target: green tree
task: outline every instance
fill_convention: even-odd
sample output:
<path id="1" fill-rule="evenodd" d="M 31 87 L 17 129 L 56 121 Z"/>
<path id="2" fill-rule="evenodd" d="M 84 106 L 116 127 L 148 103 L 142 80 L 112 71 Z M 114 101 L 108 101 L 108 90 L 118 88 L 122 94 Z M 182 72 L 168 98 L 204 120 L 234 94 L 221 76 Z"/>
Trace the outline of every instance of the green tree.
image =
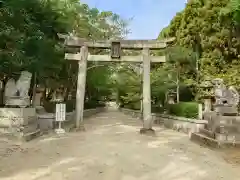
<path id="1" fill-rule="evenodd" d="M 223 78 L 227 84 L 235 85 L 239 87 L 240 83 L 239 75 L 240 75 L 238 70 L 240 66 L 239 59 L 239 30 L 237 22 L 238 22 L 238 13 L 239 1 L 233 0 L 230 2 L 227 0 L 214 0 L 210 1 L 198 0 L 190 0 L 186 5 L 185 9 L 174 17 L 167 29 L 165 36 L 175 36 L 177 41 L 176 43 L 181 46 L 193 49 L 199 54 L 199 60 L 200 80 L 203 81 L 206 79 L 217 78 L 215 77 Z"/>
<path id="2" fill-rule="evenodd" d="M 111 12 L 101 12 L 94 8 L 90 8 L 86 5 L 76 0 L 58 1 L 60 0 L 38 0 L 34 1 L 22 0 L 17 1 L 13 0 L 2 1 L 0 9 L 0 36 L 1 40 L 0 45 L 0 78 L 7 77 L 6 80 L 10 77 L 14 76 L 22 70 L 27 70 L 37 75 L 35 84 L 43 84 L 53 90 L 62 84 L 70 93 L 75 87 L 77 76 L 77 66 L 65 60 L 64 59 L 64 48 L 58 37 L 58 33 L 68 34 L 69 33 L 88 39 L 99 39 L 124 38 L 128 31 L 128 21 L 121 19 L 118 15 Z M 102 76 L 98 76 L 98 81 L 87 81 L 90 87 L 101 89 L 105 86 L 107 82 L 108 68 L 103 68 L 99 67 L 94 70 L 106 75 Z M 89 71 L 88 78 L 95 79 L 94 76 L 93 71 Z"/>

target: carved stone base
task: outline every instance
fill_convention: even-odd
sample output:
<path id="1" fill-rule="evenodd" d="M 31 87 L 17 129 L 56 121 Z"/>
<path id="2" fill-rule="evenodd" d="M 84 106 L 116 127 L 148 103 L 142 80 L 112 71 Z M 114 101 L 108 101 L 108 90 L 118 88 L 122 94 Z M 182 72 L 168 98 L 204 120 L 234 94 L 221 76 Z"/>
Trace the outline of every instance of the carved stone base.
<path id="1" fill-rule="evenodd" d="M 14 96 L 12 97 L 5 97 L 5 106 L 12 107 L 19 107 L 24 108 L 29 106 L 30 105 L 30 101 L 29 97 L 25 98 L 17 97 L 18 96 Z"/>
<path id="2" fill-rule="evenodd" d="M 157 135 L 155 134 L 155 130 L 151 129 L 141 128 L 140 130 L 140 134 L 148 135 L 153 136 Z"/>
<path id="3" fill-rule="evenodd" d="M 192 133 L 190 139 L 191 140 L 196 142 L 203 146 L 205 146 L 213 148 L 239 148 L 240 146 L 240 142 L 238 141 L 233 141 L 231 140 L 227 141 L 223 138 L 226 138 L 224 137 L 218 137 L 218 139 L 213 138 L 209 137 L 206 135 L 198 133 Z M 219 139 L 220 138 L 221 138 L 221 140 Z"/>
<path id="4" fill-rule="evenodd" d="M 33 108 L 0 108 L 0 136 L 5 137 L 11 137 L 16 138 L 20 140 L 21 139 L 29 140 L 34 137 L 38 136 L 39 132 L 40 132 L 35 109 Z"/>
<path id="5" fill-rule="evenodd" d="M 237 108 L 236 106 L 224 105 L 215 105 L 215 110 L 218 114 L 226 116 L 237 116 L 238 112 Z"/>

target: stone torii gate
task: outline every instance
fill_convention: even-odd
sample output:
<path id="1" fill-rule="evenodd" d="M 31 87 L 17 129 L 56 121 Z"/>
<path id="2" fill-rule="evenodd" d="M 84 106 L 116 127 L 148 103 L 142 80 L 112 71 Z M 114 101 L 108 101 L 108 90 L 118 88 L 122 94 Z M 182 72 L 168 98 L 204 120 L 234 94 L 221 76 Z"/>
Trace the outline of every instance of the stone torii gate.
<path id="1" fill-rule="evenodd" d="M 109 41 L 111 40 L 103 41 L 88 41 L 84 39 L 76 37 L 63 35 L 59 35 L 59 37 L 65 39 L 65 46 L 79 48 L 80 52 L 75 54 L 69 53 L 65 53 L 65 59 L 70 60 L 74 60 L 78 61 L 79 70 L 78 71 L 77 91 L 76 96 L 76 129 L 84 129 L 83 123 L 83 119 L 84 101 L 86 80 L 87 66 L 87 61 L 117 62 L 125 62 L 142 63 L 143 71 L 143 93 L 142 91 L 143 99 L 143 128 L 139 131 L 142 133 L 149 131 L 154 132 L 152 129 L 151 101 L 150 66 L 151 62 L 156 63 L 165 62 L 165 56 L 150 56 L 150 50 L 157 50 L 162 49 L 167 47 L 167 43 L 174 41 L 173 37 L 167 40 L 160 41 L 154 40 L 123 40 Z M 122 49 L 142 50 L 142 56 L 122 56 Z M 104 55 L 98 55 L 90 54 L 88 50 L 89 48 L 100 49 L 111 49 L 110 54 Z"/>

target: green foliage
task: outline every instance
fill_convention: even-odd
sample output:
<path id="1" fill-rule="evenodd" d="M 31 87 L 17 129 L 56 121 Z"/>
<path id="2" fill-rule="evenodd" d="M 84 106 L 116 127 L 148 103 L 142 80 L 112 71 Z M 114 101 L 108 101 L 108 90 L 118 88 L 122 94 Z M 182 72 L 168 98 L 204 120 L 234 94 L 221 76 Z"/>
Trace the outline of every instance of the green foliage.
<path id="1" fill-rule="evenodd" d="M 230 0 L 230 1 L 225 8 L 222 9 L 222 16 L 227 16 L 232 18 L 235 24 L 235 25 L 239 26 L 240 24 L 239 25 L 240 21 L 240 0 Z"/>
<path id="2" fill-rule="evenodd" d="M 191 49 L 180 46 L 174 45 L 176 46 L 174 46 L 167 48 L 166 53 L 167 57 L 167 61 L 171 64 L 175 65 L 176 66 L 180 66 L 182 67 L 186 65 L 192 66 L 192 68 L 195 68 L 196 62 L 196 55 Z"/>
<path id="3" fill-rule="evenodd" d="M 61 51 L 60 47 L 56 40 L 56 33 L 62 29 L 61 26 L 65 26 L 54 19 L 60 15 L 51 9 L 51 4 L 46 4 L 40 1 L 32 1 L 22 0 L 18 1 L 10 0 L 8 1 L 4 1 L 1 8 L 0 25 L 0 39 L 1 37 L 0 49 L 1 53 L 0 54 L 1 72 L 8 74 L 8 75 L 20 70 L 24 69 L 28 70 L 32 72 L 37 70 L 42 71 L 41 75 L 45 76 L 45 72 L 52 72 L 59 73 L 58 68 L 60 68 L 59 63 L 59 57 L 63 55 Z"/>
<path id="4" fill-rule="evenodd" d="M 113 85 L 114 86 L 113 90 L 115 93 L 116 99 L 119 103 L 120 105 L 124 105 L 135 106 L 135 102 L 140 103 L 141 97 L 141 82 L 140 67 L 137 65 L 133 65 L 126 63 L 122 63 L 124 64 L 119 64 L 117 65 L 112 69 L 113 73 L 112 79 Z"/>
<path id="5" fill-rule="evenodd" d="M 134 102 L 136 103 L 131 103 L 123 105 L 122 107 L 125 108 L 135 110 L 140 110 L 141 108 L 141 103 L 139 102 Z"/>
<path id="6" fill-rule="evenodd" d="M 240 71 L 237 70 L 240 68 L 239 44 L 240 45 L 239 35 L 240 9 L 240 0 L 213 0 L 209 1 L 203 0 L 190 0 L 186 5 L 185 9 L 177 14 L 172 20 L 169 26 L 167 27 L 160 33 L 159 38 L 166 37 L 176 37 L 176 44 L 189 49 L 193 49 L 199 57 L 200 82 L 208 79 L 217 78 L 223 78 L 228 85 L 233 85 L 239 88 L 240 86 Z M 195 86 L 198 85 L 194 82 L 196 77 L 191 75 L 192 74 L 188 73 L 183 75 L 184 83 Z"/>
<path id="7" fill-rule="evenodd" d="M 152 105 L 152 113 L 163 113 L 165 109 L 165 107 L 161 107 L 156 105 Z"/>
<path id="8" fill-rule="evenodd" d="M 169 114 L 182 117 L 191 118 L 197 118 L 198 112 L 198 103 L 194 102 L 181 102 L 177 104 L 169 104 L 168 106 L 168 110 Z"/>
<path id="9" fill-rule="evenodd" d="M 84 107 L 86 109 L 93 109 L 99 107 L 104 107 L 105 105 L 103 102 L 94 100 L 89 101 L 85 102 Z"/>
<path id="10" fill-rule="evenodd" d="M 152 102 L 152 106 L 157 107 L 164 106 L 166 99 L 168 93 L 177 91 L 177 86 L 179 86 L 179 93 L 181 93 L 181 90 L 185 91 L 188 85 L 192 85 L 194 81 L 189 81 L 190 77 L 194 78 L 195 74 L 195 54 L 189 49 L 177 46 L 176 46 L 165 49 L 164 53 L 167 57 L 167 62 L 162 65 L 153 65 L 151 68 L 151 88 Z M 130 65 L 125 63 L 120 65 L 117 72 L 115 71 L 118 77 L 114 85 L 117 90 L 120 103 L 129 107 L 136 109 L 135 106 L 136 102 L 140 104 L 141 97 L 141 93 L 142 89 L 140 67 L 138 66 Z M 189 96 L 190 98 L 185 99 L 191 99 L 192 95 L 190 91 Z"/>
<path id="11" fill-rule="evenodd" d="M 121 39 L 125 37 L 129 32 L 128 26 L 129 20 L 124 20 L 118 15 L 112 12 L 99 11 L 97 8 L 89 8 L 88 5 L 82 3 L 77 0 L 67 0 L 63 1 L 55 0 L 9 0 L 1 2 L 0 13 L 0 80 L 9 78 L 16 75 L 22 70 L 27 70 L 37 74 L 37 84 L 45 86 L 51 89 L 55 89 L 63 85 L 69 93 L 76 89 L 77 73 L 78 67 L 74 61 L 74 64 L 69 61 L 64 60 L 64 47 L 62 43 L 59 39 L 57 33 L 67 34 L 71 34 L 91 40 L 101 40 L 114 38 Z M 96 67 L 88 71 L 87 82 L 87 88 L 86 93 L 88 99 L 101 99 L 101 93 L 103 97 L 109 94 L 109 84 L 110 75 L 108 66 L 104 67 Z M 89 64 L 90 67 L 97 64 Z"/>

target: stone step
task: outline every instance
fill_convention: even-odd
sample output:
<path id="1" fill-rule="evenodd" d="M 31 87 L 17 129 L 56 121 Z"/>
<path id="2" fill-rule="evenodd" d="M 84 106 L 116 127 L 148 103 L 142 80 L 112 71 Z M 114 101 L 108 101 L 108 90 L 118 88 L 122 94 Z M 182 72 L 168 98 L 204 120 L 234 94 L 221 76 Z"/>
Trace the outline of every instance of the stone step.
<path id="1" fill-rule="evenodd" d="M 198 133 L 191 133 L 190 138 L 190 140 L 198 143 L 198 144 L 210 147 L 217 148 L 219 147 L 219 144 L 217 140 L 213 138 L 209 137 L 204 134 Z"/>
<path id="2" fill-rule="evenodd" d="M 30 124 L 26 126 L 24 126 L 22 127 L 22 131 L 24 134 L 27 133 L 35 132 L 35 131 L 39 130 L 39 124 L 37 123 L 33 123 L 35 124 Z"/>
<path id="3" fill-rule="evenodd" d="M 233 143 L 235 142 L 239 142 L 240 140 L 240 135 L 239 133 L 235 133 L 225 134 L 215 133 L 215 139 L 219 141 L 224 141 Z"/>
<path id="4" fill-rule="evenodd" d="M 238 114 L 238 112 L 237 107 L 230 106 L 224 105 L 217 105 L 215 106 L 215 110 L 218 114 L 222 115 L 231 116 L 237 116 Z"/>
<path id="5" fill-rule="evenodd" d="M 214 136 L 215 136 L 213 132 L 206 129 L 199 129 L 199 133 L 206 135 L 208 137 L 214 138 Z"/>
<path id="6" fill-rule="evenodd" d="M 239 124 L 240 126 L 240 116 L 218 116 L 219 118 L 219 123 L 222 124 Z"/>
<path id="7" fill-rule="evenodd" d="M 200 133 L 191 133 L 190 140 L 209 147 L 218 148 L 224 148 L 235 147 L 239 148 L 240 146 L 240 142 L 238 141 L 234 142 L 228 141 L 220 141 L 216 139 L 212 138 Z"/>
<path id="8" fill-rule="evenodd" d="M 240 135 L 240 126 L 237 126 L 233 124 L 226 124 L 224 125 L 220 125 L 216 128 L 216 132 L 222 134 L 237 133 L 239 133 Z"/>
<path id="9" fill-rule="evenodd" d="M 28 133 L 23 135 L 22 140 L 27 141 L 29 141 L 40 136 L 41 136 L 41 132 L 39 129 L 33 132 Z"/>
<path id="10" fill-rule="evenodd" d="M 231 141 L 235 140 L 236 141 L 240 141 L 240 135 L 239 131 L 237 132 L 224 132 L 218 133 L 220 132 L 214 133 L 212 131 L 205 129 L 201 129 L 200 128 L 199 133 L 207 137 L 215 139 L 219 141 Z"/>
<path id="11" fill-rule="evenodd" d="M 37 106 L 36 109 L 36 113 L 39 114 L 45 114 L 46 113 L 45 108 L 41 106 Z"/>
<path id="12" fill-rule="evenodd" d="M 41 131 L 38 129 L 33 130 L 35 131 L 25 132 L 26 133 L 20 132 L 14 132 L 14 133 L 11 131 L 7 133 L 5 130 L 5 133 L 0 132 L 2 133 L 0 133 L 0 138 L 6 138 L 11 140 L 24 141 L 28 141 L 41 135 Z"/>

